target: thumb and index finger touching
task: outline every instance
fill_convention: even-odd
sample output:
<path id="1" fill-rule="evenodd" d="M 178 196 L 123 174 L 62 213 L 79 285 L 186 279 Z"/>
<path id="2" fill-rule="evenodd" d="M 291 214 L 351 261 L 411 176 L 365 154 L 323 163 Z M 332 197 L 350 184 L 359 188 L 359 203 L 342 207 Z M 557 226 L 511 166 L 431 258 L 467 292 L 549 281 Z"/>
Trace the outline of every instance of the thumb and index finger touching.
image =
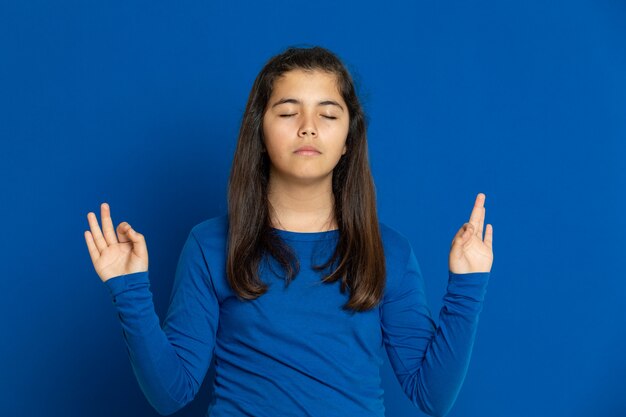
<path id="1" fill-rule="evenodd" d="M 85 231 L 84 235 L 92 261 L 94 261 L 99 257 L 101 252 L 109 246 L 118 243 L 125 243 L 130 242 L 135 243 L 139 243 L 144 239 L 143 235 L 137 232 L 131 227 L 129 223 L 125 222 L 120 223 L 117 228 L 117 236 L 113 224 L 108 203 L 101 203 L 101 211 L 102 231 L 100 228 L 96 215 L 90 211 L 87 216 L 91 231 Z"/>

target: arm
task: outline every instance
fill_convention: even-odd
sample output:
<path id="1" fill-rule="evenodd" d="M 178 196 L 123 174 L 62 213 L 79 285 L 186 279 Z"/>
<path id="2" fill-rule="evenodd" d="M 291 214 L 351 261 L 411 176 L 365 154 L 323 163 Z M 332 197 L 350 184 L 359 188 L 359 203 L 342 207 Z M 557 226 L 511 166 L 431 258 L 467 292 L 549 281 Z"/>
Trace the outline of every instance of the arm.
<path id="1" fill-rule="evenodd" d="M 162 329 L 155 311 L 149 286 L 148 271 L 128 274 L 109 279 L 105 283 L 109 289 L 120 320 L 129 358 L 140 387 L 150 404 L 162 415 L 169 415 L 182 408 L 195 397 L 207 371 L 213 354 L 219 314 L 219 304 L 202 251 L 192 231 L 184 245 L 178 263 L 168 312 Z"/>
<path id="2" fill-rule="evenodd" d="M 383 302 L 381 319 L 384 343 L 394 372 L 404 392 L 414 405 L 431 416 L 445 416 L 453 405 L 463 383 L 469 364 L 485 292 L 490 272 L 456 274 L 450 271 L 447 290 L 439 316 L 439 326 L 436 327 L 426 301 L 423 278 L 416 258 L 411 248 L 406 270 L 399 282 L 391 283 L 389 291 Z"/>

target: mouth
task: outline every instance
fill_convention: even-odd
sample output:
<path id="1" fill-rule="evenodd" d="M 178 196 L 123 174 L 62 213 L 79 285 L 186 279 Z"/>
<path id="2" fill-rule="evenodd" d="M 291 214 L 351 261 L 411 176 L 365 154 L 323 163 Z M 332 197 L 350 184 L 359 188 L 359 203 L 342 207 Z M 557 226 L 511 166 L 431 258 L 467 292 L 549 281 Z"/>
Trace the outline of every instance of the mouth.
<path id="1" fill-rule="evenodd" d="M 298 150 L 294 152 L 295 154 L 305 156 L 311 156 L 320 155 L 320 152 L 319 152 L 315 150 Z"/>
<path id="2" fill-rule="evenodd" d="M 315 147 L 307 145 L 308 146 L 303 146 L 297 149 L 294 153 L 300 155 L 305 155 L 309 156 L 314 155 L 319 155 L 320 153 Z"/>

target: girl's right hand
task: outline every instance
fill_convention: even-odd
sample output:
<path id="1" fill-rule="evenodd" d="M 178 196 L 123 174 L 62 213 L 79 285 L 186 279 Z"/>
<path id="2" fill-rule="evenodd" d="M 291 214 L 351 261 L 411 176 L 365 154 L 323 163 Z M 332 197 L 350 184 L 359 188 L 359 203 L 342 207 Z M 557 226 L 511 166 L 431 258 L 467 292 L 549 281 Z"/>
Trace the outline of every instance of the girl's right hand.
<path id="1" fill-rule="evenodd" d="M 94 267 L 102 282 L 106 282 L 108 279 L 122 275 L 139 272 L 148 271 L 148 255 L 146 243 L 143 235 L 137 232 L 126 222 L 120 223 L 117 228 L 117 237 L 115 232 L 110 214 L 110 209 L 108 203 L 101 203 L 101 217 L 104 233 L 104 237 L 99 227 L 96 215 L 92 212 L 87 213 L 87 217 L 91 231 L 85 231 L 84 235 Z"/>

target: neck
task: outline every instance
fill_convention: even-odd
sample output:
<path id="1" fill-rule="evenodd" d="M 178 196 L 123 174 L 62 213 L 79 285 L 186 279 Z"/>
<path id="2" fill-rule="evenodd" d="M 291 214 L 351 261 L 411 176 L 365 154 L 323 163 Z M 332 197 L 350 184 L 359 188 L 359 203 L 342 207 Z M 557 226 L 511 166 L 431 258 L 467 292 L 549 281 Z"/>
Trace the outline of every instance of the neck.
<path id="1" fill-rule="evenodd" d="M 284 230 L 299 232 L 316 232 L 337 229 L 337 225 L 334 217 L 334 196 L 332 192 L 332 177 L 330 176 L 325 181 L 305 184 L 296 184 L 270 179 L 268 187 L 268 198 L 270 205 L 270 215 L 273 227 Z"/>

